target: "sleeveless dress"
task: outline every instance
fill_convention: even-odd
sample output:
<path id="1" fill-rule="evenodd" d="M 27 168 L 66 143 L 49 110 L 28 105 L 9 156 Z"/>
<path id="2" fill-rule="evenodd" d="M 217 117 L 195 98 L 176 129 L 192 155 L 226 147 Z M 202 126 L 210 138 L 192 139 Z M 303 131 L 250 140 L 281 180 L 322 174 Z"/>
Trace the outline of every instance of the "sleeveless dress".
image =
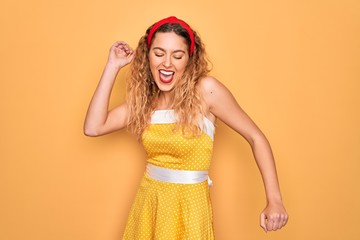
<path id="1" fill-rule="evenodd" d="M 170 183 L 153 179 L 145 172 L 129 214 L 125 229 L 123 240 L 214 240 L 212 208 L 210 198 L 208 181 L 204 181 L 199 183 L 189 184 Z M 142 142 L 147 153 L 148 157 L 147 162 L 156 166 L 170 169 L 183 170 L 209 170 L 213 149 L 214 125 L 209 119 L 205 118 L 199 125 L 203 131 L 201 135 L 196 137 L 190 138 L 185 137 L 180 131 L 174 131 L 176 120 L 175 114 L 173 110 L 156 110 L 152 115 L 150 123 L 142 135 Z"/>

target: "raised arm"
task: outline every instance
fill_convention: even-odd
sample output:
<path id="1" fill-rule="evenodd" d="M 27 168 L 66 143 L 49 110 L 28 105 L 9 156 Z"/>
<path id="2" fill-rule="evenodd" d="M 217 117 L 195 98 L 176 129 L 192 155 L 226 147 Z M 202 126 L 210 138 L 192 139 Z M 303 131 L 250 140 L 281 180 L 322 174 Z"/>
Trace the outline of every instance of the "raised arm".
<path id="1" fill-rule="evenodd" d="M 210 113 L 221 120 L 226 124 L 244 137 L 251 146 L 255 159 L 261 173 L 265 189 L 267 201 L 267 206 L 261 214 L 260 223 L 261 227 L 266 231 L 276 230 L 282 228 L 287 222 L 288 216 L 283 205 L 278 180 L 276 170 L 275 163 L 270 145 L 264 134 L 242 109 L 237 102 L 229 90 L 225 86 L 215 79 L 210 77 L 207 77 L 201 80 L 200 85 L 203 93 L 204 99 Z"/>
<path id="2" fill-rule="evenodd" d="M 108 59 L 101 78 L 89 105 L 84 125 L 84 134 L 88 136 L 100 136 L 124 128 L 127 123 L 127 105 L 124 103 L 117 107 L 109 111 L 109 101 L 112 89 L 117 75 L 121 68 L 122 68 L 131 62 L 134 56 L 134 52 L 124 41 L 118 41 L 113 44 L 110 50 Z"/>

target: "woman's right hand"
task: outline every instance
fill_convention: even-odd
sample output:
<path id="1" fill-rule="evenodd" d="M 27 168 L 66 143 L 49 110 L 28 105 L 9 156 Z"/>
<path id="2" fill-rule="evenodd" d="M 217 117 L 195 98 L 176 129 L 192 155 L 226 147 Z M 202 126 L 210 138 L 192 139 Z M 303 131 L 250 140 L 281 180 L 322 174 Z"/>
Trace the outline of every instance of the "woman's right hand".
<path id="1" fill-rule="evenodd" d="M 89 106 L 84 125 L 84 133 L 88 136 L 100 136 L 126 127 L 127 123 L 127 105 L 125 103 L 109 111 L 109 101 L 114 82 L 117 74 L 120 69 L 130 63 L 134 57 L 134 52 L 128 44 L 122 41 L 117 41 L 111 46 L 108 60 L 98 85 L 93 96 Z"/>
<path id="2" fill-rule="evenodd" d="M 134 52 L 132 48 L 126 43 L 123 41 L 118 41 L 114 43 L 110 49 L 109 55 L 108 58 L 108 63 L 117 67 L 120 68 L 124 67 L 132 61 L 134 57 Z"/>

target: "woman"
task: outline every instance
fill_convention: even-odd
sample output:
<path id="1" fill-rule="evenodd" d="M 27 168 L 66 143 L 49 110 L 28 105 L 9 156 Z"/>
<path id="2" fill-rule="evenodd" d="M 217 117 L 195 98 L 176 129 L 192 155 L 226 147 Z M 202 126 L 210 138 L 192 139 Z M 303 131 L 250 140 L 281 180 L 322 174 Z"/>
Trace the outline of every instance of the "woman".
<path id="1" fill-rule="evenodd" d="M 260 226 L 266 231 L 278 230 L 286 224 L 288 217 L 281 198 L 274 160 L 269 143 L 263 133 L 241 108 L 227 88 L 214 78 L 207 75 L 209 73 L 204 46 L 196 32 L 185 22 L 175 17 L 169 17 L 159 21 L 147 29 L 146 33 L 140 40 L 135 52 L 124 42 L 118 41 L 111 48 L 105 69 L 90 104 L 84 126 L 84 133 L 89 136 L 100 136 L 127 127 L 142 143 L 148 155 L 147 168 L 130 212 L 123 239 L 214 239 L 211 202 L 209 195 L 209 186 L 211 182 L 207 175 L 211 160 L 214 134 L 214 123 L 217 117 L 244 137 L 251 146 L 262 176 L 266 192 L 267 206 L 261 214 Z M 131 62 L 131 74 L 128 85 L 126 102 L 108 112 L 109 97 L 118 71 Z"/>

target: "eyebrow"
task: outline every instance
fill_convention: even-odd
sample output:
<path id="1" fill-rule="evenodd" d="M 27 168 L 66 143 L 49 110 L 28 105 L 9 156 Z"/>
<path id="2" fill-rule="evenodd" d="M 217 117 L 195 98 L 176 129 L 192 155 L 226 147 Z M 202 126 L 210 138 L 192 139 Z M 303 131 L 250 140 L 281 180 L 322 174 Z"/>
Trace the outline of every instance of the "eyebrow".
<path id="1" fill-rule="evenodd" d="M 166 52 L 166 50 L 160 47 L 154 47 L 153 50 L 157 49 L 158 50 L 162 50 L 160 51 Z M 185 54 L 186 52 L 183 50 L 179 50 L 181 49 L 177 50 L 176 50 L 171 53 L 174 53 L 181 52 Z"/>

